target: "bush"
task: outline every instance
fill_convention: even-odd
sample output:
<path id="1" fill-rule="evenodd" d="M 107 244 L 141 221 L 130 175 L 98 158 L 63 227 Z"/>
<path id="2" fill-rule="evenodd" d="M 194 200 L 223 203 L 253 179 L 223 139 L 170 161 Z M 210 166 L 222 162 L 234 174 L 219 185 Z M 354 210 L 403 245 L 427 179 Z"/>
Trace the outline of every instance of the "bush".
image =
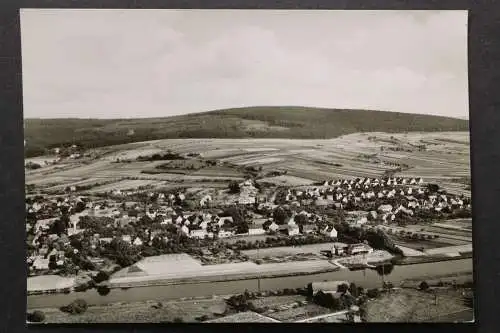
<path id="1" fill-rule="evenodd" d="M 33 162 L 28 162 L 25 166 L 26 169 L 34 170 L 38 169 L 42 167 L 41 165 Z"/>
<path id="2" fill-rule="evenodd" d="M 229 189 L 230 193 L 235 194 L 239 193 L 240 192 L 240 188 L 238 182 L 234 181 L 231 181 L 229 185 Z"/>
<path id="3" fill-rule="evenodd" d="M 375 288 L 373 289 L 369 289 L 367 292 L 367 296 L 370 298 L 377 298 L 380 294 L 379 290 Z"/>
<path id="4" fill-rule="evenodd" d="M 103 271 L 99 271 L 98 273 L 93 279 L 96 283 L 100 283 L 105 281 L 109 279 L 109 274 Z"/>
<path id="5" fill-rule="evenodd" d="M 37 323 L 43 322 L 45 319 L 45 314 L 41 311 L 38 310 L 31 313 L 28 313 L 27 318 L 27 320 L 28 322 Z"/>
<path id="6" fill-rule="evenodd" d="M 424 291 L 429 289 L 429 286 L 427 282 L 426 281 L 422 281 L 419 285 L 419 290 L 420 290 Z"/>
<path id="7" fill-rule="evenodd" d="M 201 316 L 196 318 L 197 321 L 203 322 L 208 320 L 209 318 L 209 316 L 207 315 L 203 315 Z"/>
<path id="8" fill-rule="evenodd" d="M 102 296 L 105 296 L 109 294 L 110 292 L 110 288 L 106 286 L 98 286 L 97 289 L 98 294 Z"/>
<path id="9" fill-rule="evenodd" d="M 86 301 L 82 299 L 77 299 L 68 305 L 60 308 L 61 311 L 64 312 L 72 314 L 81 314 L 85 312 L 87 310 L 88 306 Z"/>
<path id="10" fill-rule="evenodd" d="M 173 320 L 174 323 L 182 323 L 185 321 L 180 317 L 175 317 Z"/>

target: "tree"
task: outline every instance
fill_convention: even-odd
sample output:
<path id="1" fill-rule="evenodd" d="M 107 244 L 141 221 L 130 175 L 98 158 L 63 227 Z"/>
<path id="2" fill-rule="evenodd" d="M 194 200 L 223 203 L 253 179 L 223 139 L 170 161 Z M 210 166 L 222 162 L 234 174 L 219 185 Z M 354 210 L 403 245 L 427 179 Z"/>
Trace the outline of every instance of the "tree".
<path id="1" fill-rule="evenodd" d="M 59 236 L 62 234 L 66 233 L 66 224 L 62 217 L 59 219 L 55 220 L 50 229 L 50 233 L 56 234 Z"/>
<path id="2" fill-rule="evenodd" d="M 77 299 L 68 305 L 60 308 L 61 311 L 64 312 L 72 314 L 79 314 L 83 313 L 87 310 L 88 306 L 86 301 L 82 299 Z"/>
<path id="3" fill-rule="evenodd" d="M 276 223 L 280 225 L 285 224 L 286 219 L 288 218 L 288 215 L 286 211 L 283 207 L 276 207 L 274 211 L 273 212 L 273 218 Z"/>
<path id="4" fill-rule="evenodd" d="M 354 297 L 358 297 L 360 294 L 358 288 L 354 282 L 351 282 L 349 286 L 349 291 Z"/>
<path id="5" fill-rule="evenodd" d="M 429 288 L 429 286 L 427 282 L 426 281 L 422 281 L 419 285 L 419 290 L 424 291 L 428 290 Z"/>
<path id="6" fill-rule="evenodd" d="M 43 322 L 45 320 L 45 316 L 44 312 L 37 310 L 36 311 L 29 313 L 28 312 L 27 319 L 28 322 L 37 323 Z"/>
<path id="7" fill-rule="evenodd" d="M 308 219 L 306 215 L 300 214 L 298 215 L 296 215 L 294 219 L 297 224 L 297 225 L 302 226 L 308 223 Z"/>
<path id="8" fill-rule="evenodd" d="M 439 185 L 431 183 L 429 184 L 427 184 L 427 189 L 432 193 L 438 192 L 440 188 Z"/>
<path id="9" fill-rule="evenodd" d="M 96 283 L 100 283 L 109 279 L 109 274 L 103 271 L 99 271 L 95 277 L 94 275 L 94 280 Z"/>
<path id="10" fill-rule="evenodd" d="M 349 285 L 345 284 L 340 284 L 337 288 L 337 292 L 344 293 L 348 291 L 349 289 Z"/>
<path id="11" fill-rule="evenodd" d="M 387 263 L 389 264 L 382 264 L 377 266 L 376 269 L 377 273 L 381 276 L 385 276 L 390 274 L 394 268 L 394 265 L 391 263 Z"/>
<path id="12" fill-rule="evenodd" d="M 49 259 L 49 263 L 48 268 L 52 270 L 57 269 L 57 265 L 56 258 L 53 254 Z"/>
<path id="13" fill-rule="evenodd" d="M 229 192 L 233 194 L 236 194 L 240 192 L 240 187 L 238 183 L 239 182 L 233 181 L 232 180 L 229 184 Z"/>
<path id="14" fill-rule="evenodd" d="M 285 188 L 279 188 L 276 193 L 275 200 L 275 204 L 279 205 L 284 204 L 286 203 L 287 193 L 287 189 Z"/>
<path id="15" fill-rule="evenodd" d="M 249 229 L 248 225 L 247 223 L 243 221 L 242 223 L 237 224 L 236 231 L 236 233 L 241 234 L 248 233 Z"/>
<path id="16" fill-rule="evenodd" d="M 110 288 L 106 286 L 98 286 L 97 289 L 98 294 L 102 296 L 105 296 L 109 294 L 110 292 Z"/>
<path id="17" fill-rule="evenodd" d="M 375 288 L 371 289 L 370 288 L 367 292 L 367 296 L 370 298 L 377 298 L 380 294 L 379 290 Z"/>
<path id="18" fill-rule="evenodd" d="M 85 211 L 86 206 L 85 202 L 81 201 L 78 201 L 75 207 L 75 213 L 79 213 L 83 211 L 84 209 Z"/>

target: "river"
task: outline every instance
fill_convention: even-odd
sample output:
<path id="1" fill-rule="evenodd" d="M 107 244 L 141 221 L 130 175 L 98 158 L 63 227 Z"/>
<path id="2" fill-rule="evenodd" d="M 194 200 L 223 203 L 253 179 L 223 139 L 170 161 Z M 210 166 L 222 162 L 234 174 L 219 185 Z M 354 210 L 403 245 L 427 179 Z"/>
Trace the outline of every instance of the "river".
<path id="1" fill-rule="evenodd" d="M 27 297 L 27 304 L 29 309 L 36 308 L 59 307 L 65 305 L 78 298 L 86 300 L 89 305 L 103 305 L 116 302 L 133 302 L 151 300 L 160 300 L 199 296 L 222 295 L 241 293 L 246 289 L 250 291 L 259 291 L 259 279 L 248 279 L 235 281 L 192 283 L 188 284 L 142 287 L 138 287 L 126 289 L 112 289 L 108 295 L 104 296 L 99 295 L 95 289 L 67 294 L 32 295 Z M 355 271 L 343 270 L 333 272 L 307 275 L 260 279 L 260 290 L 274 290 L 288 288 L 300 288 L 313 281 L 336 280 L 345 280 L 366 288 L 381 287 L 381 277 L 376 271 L 368 269 Z M 472 272 L 472 259 L 462 259 L 439 262 L 399 266 L 395 266 L 390 275 L 386 276 L 385 280 L 397 284 L 405 280 L 414 279 L 422 279 L 451 274 L 457 274 Z"/>

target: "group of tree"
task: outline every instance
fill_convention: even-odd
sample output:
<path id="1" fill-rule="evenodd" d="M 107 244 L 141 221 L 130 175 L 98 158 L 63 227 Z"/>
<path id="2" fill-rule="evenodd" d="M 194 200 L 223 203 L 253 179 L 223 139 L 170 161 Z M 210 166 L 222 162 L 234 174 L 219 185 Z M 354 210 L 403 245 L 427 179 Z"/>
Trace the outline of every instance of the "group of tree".
<path id="1" fill-rule="evenodd" d="M 283 205 L 287 203 L 287 198 L 288 192 L 287 188 L 283 187 L 279 187 L 276 191 L 276 193 L 274 203 L 278 205 Z"/>
<path id="2" fill-rule="evenodd" d="M 27 321 L 31 323 L 40 323 L 44 321 L 46 317 L 44 312 L 43 312 L 39 310 L 34 310 L 36 311 L 30 312 L 27 315 Z"/>
<path id="3" fill-rule="evenodd" d="M 228 186 L 229 190 L 229 193 L 233 194 L 237 194 L 240 193 L 240 186 L 238 182 L 236 181 L 231 181 Z"/>
<path id="4" fill-rule="evenodd" d="M 72 302 L 66 306 L 63 306 L 59 309 L 63 312 L 71 314 L 81 314 L 87 311 L 88 307 L 88 305 L 86 301 L 82 299 L 76 299 L 76 300 Z"/>
<path id="5" fill-rule="evenodd" d="M 396 255 L 403 256 L 403 252 L 400 248 L 396 246 L 390 237 L 381 229 L 366 229 L 349 225 L 348 223 L 342 223 L 334 225 L 339 234 L 339 239 L 347 241 L 351 243 L 369 242 L 367 243 L 375 249 L 385 250 L 391 253 Z"/>
<path id="6" fill-rule="evenodd" d="M 230 311 L 239 312 L 253 311 L 259 313 L 265 312 L 265 308 L 258 308 L 253 304 L 252 300 L 256 299 L 256 295 L 246 290 L 244 293 L 236 295 L 231 296 L 230 298 L 226 300 L 226 304 L 230 307 Z"/>
<path id="7" fill-rule="evenodd" d="M 222 216 L 229 216 L 232 218 L 233 222 L 232 221 L 234 228 L 235 226 L 235 232 L 238 234 L 247 233 L 249 229 L 248 224 L 248 222 L 246 216 L 246 211 L 243 207 L 232 206 L 228 208 L 223 212 Z"/>
<path id="8" fill-rule="evenodd" d="M 355 285 L 351 287 L 348 285 L 344 284 L 338 286 L 337 293 L 319 291 L 313 296 L 313 300 L 315 304 L 332 309 L 334 311 L 338 311 L 348 309 L 353 305 L 357 304 L 356 296 L 352 295 L 351 288 L 357 295 L 358 291 Z"/>
<path id="9" fill-rule="evenodd" d="M 272 217 L 276 224 L 281 225 L 286 224 L 288 219 L 292 216 L 292 212 L 290 209 L 283 206 L 279 206 L 274 209 L 274 210 L 272 214 Z"/>
<path id="10" fill-rule="evenodd" d="M 33 162 L 29 162 L 25 164 L 25 168 L 30 170 L 34 170 L 39 169 L 42 167 L 40 164 Z"/>
<path id="11" fill-rule="evenodd" d="M 297 246 L 314 244 L 318 244 L 322 243 L 331 242 L 331 238 L 323 235 L 306 235 L 308 236 L 290 237 L 268 237 L 264 240 L 258 240 L 251 242 L 240 240 L 230 245 L 228 245 L 231 249 L 243 251 L 244 250 L 267 248 L 286 246 Z"/>
<path id="12" fill-rule="evenodd" d="M 170 152 L 168 152 L 164 154 L 159 154 L 157 153 L 150 156 L 138 156 L 137 159 L 139 161 L 152 161 L 171 160 L 184 160 L 185 158 L 179 154 L 175 153 L 168 151 Z"/>

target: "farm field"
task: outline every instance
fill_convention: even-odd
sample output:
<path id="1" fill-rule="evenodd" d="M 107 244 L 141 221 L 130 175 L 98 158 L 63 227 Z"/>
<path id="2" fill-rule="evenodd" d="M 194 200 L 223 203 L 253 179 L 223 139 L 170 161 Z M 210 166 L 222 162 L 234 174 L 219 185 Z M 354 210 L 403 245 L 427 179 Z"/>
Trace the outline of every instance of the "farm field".
<path id="1" fill-rule="evenodd" d="M 444 247 L 425 250 L 425 253 L 430 255 L 443 254 L 448 255 L 452 255 L 458 253 L 465 253 L 472 252 L 472 243 L 468 244 L 457 246 Z"/>
<path id="2" fill-rule="evenodd" d="M 400 289 L 384 295 L 378 299 L 368 301 L 367 314 L 367 322 L 417 322 L 432 321 L 433 318 L 439 317 L 467 310 L 469 309 L 464 305 L 462 296 L 460 291 L 448 289 L 449 290 L 436 290 L 438 297 L 438 301 L 436 305 L 434 294 L 406 288 Z"/>
<path id="3" fill-rule="evenodd" d="M 274 319 L 278 320 L 282 322 L 293 322 L 315 316 L 326 314 L 330 312 L 330 310 L 326 308 L 313 304 L 307 304 L 307 305 L 280 311 L 270 313 L 266 313 L 266 315 Z"/>
<path id="4" fill-rule="evenodd" d="M 468 132 L 434 132 L 428 133 L 412 132 L 404 134 L 374 133 L 354 133 L 332 139 L 310 140 L 275 139 L 169 139 L 135 143 L 95 149 L 90 152 L 97 157 L 84 163 L 75 161 L 64 164 L 62 170 L 49 166 L 26 173 L 26 183 L 35 185 L 41 188 L 59 186 L 57 189 L 85 179 L 90 183 L 109 178 L 121 180 L 128 178 L 163 181 L 184 182 L 191 184 L 200 182 L 200 187 L 206 187 L 210 181 L 228 183 L 233 180 L 243 179 L 243 174 L 232 167 L 214 167 L 197 170 L 183 170 L 183 174 L 165 172 L 150 174 L 141 171 L 153 169 L 164 161 L 148 162 L 133 160 L 139 156 L 170 151 L 181 155 L 192 154 L 200 154 L 202 158 L 230 162 L 234 165 L 246 166 L 261 165 L 264 172 L 275 170 L 287 171 L 287 175 L 275 177 L 261 177 L 262 181 L 293 186 L 307 185 L 313 182 L 336 178 L 379 177 L 387 170 L 394 169 L 383 161 L 390 161 L 394 164 L 407 164 L 408 168 L 394 174 L 398 176 L 409 175 L 438 180 L 445 183 L 450 183 L 445 179 L 456 179 L 466 176 L 470 177 Z M 425 144 L 421 142 L 430 142 L 424 152 L 412 147 L 411 144 Z M 115 163 L 116 158 L 132 159 L 131 163 Z M 453 183 L 460 192 L 460 184 Z M 405 147 L 405 151 L 392 151 Z M 464 187 L 463 193 L 467 193 Z"/>
<path id="5" fill-rule="evenodd" d="M 90 306 L 86 312 L 77 316 L 65 313 L 55 308 L 42 309 L 46 316 L 46 322 L 51 323 L 125 323 L 155 323 L 172 322 L 180 319 L 184 322 L 198 322 L 200 317 L 204 316 L 211 318 L 216 314 L 220 314 L 227 308 L 223 298 L 217 298 L 186 300 L 153 301 L 121 303 L 115 303 L 104 306 Z"/>
<path id="6" fill-rule="evenodd" d="M 112 287 L 129 284 L 139 283 L 139 284 L 157 281 L 177 281 L 187 279 L 193 280 L 197 279 L 204 280 L 225 280 L 256 277 L 274 276 L 279 275 L 309 274 L 314 272 L 333 271 L 338 270 L 337 266 L 325 260 L 312 260 L 258 265 L 251 262 L 245 262 L 202 266 L 200 262 L 187 255 L 161 255 L 163 256 L 149 257 L 140 261 L 132 266 L 123 269 L 112 275 L 108 283 Z"/>

